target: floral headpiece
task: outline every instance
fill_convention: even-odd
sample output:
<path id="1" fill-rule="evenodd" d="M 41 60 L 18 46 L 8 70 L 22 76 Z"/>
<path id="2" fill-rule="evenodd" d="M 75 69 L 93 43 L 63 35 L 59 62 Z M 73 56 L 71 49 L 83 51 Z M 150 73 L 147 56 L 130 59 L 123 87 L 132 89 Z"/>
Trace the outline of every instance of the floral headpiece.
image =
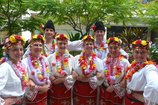
<path id="1" fill-rule="evenodd" d="M 25 38 L 21 36 L 17 35 L 12 35 L 8 38 L 6 38 L 6 41 L 4 43 L 4 47 L 3 48 L 4 50 L 10 47 L 15 44 L 19 44 L 24 45 L 25 43 Z"/>
<path id="2" fill-rule="evenodd" d="M 87 35 L 83 37 L 82 41 L 89 40 L 95 41 L 94 40 L 94 38 L 92 36 L 88 35 Z"/>
<path id="3" fill-rule="evenodd" d="M 132 48 L 137 48 L 135 47 L 144 48 L 148 49 L 149 47 L 149 45 L 147 41 L 139 39 L 140 40 L 137 40 L 133 42 L 132 43 Z"/>
<path id="4" fill-rule="evenodd" d="M 30 42 L 34 41 L 35 40 L 41 40 L 43 44 L 44 42 L 45 44 L 45 37 L 44 39 L 43 35 L 39 35 L 41 34 L 37 35 L 33 35 L 33 36 Z"/>
<path id="5" fill-rule="evenodd" d="M 107 40 L 107 44 L 121 44 L 123 42 L 117 37 L 111 37 Z"/>
<path id="6" fill-rule="evenodd" d="M 25 38 L 21 36 L 17 35 L 11 35 L 9 38 L 9 42 L 13 44 L 16 43 L 18 43 L 20 41 L 24 43 L 25 43 Z"/>
<path id="7" fill-rule="evenodd" d="M 68 40 L 69 39 L 68 35 L 64 34 L 59 34 L 56 36 L 56 40 L 61 39 L 61 40 L 66 39 Z"/>

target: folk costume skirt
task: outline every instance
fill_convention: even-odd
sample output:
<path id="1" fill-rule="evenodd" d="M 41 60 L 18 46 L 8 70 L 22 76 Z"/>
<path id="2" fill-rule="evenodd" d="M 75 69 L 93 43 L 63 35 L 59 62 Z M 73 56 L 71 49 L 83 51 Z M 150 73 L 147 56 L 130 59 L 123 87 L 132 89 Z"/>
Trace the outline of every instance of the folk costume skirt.
<path id="1" fill-rule="evenodd" d="M 45 93 L 38 93 L 36 97 L 33 101 L 30 101 L 26 99 L 25 101 L 25 105 L 47 105 L 47 92 Z"/>
<path id="2" fill-rule="evenodd" d="M 96 104 L 97 100 L 97 89 L 93 90 L 90 86 L 88 82 L 84 82 L 76 81 L 74 85 L 74 105 L 96 105 L 97 103 Z"/>
<path id="3" fill-rule="evenodd" d="M 71 105 L 71 89 L 69 90 L 68 91 L 63 83 L 62 84 L 54 85 L 52 85 L 52 86 L 48 93 L 49 95 L 49 105 Z"/>
<path id="4" fill-rule="evenodd" d="M 122 105 L 123 103 L 123 98 L 120 98 L 114 91 L 112 92 L 107 92 L 105 87 L 104 86 L 100 86 L 100 98 L 99 105 Z"/>

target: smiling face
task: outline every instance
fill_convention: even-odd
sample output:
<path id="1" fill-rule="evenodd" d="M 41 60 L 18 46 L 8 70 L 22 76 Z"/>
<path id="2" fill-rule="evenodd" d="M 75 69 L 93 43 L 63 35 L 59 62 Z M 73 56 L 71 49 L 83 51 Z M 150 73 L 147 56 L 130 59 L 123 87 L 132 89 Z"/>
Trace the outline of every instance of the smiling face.
<path id="1" fill-rule="evenodd" d="M 68 41 L 69 40 L 65 39 L 60 40 L 62 39 L 57 39 L 57 44 L 58 50 L 59 52 L 64 53 L 68 46 Z"/>
<path id="2" fill-rule="evenodd" d="M 97 43 L 100 42 L 101 42 L 105 39 L 104 38 L 105 31 L 101 30 L 98 30 L 94 32 L 94 37 Z"/>
<path id="3" fill-rule="evenodd" d="M 21 61 L 21 59 L 23 55 L 23 45 L 19 44 L 15 44 L 13 45 L 12 45 L 8 48 L 6 52 L 9 56 L 9 57 L 12 61 L 12 62 L 16 63 L 20 61 Z"/>
<path id="4" fill-rule="evenodd" d="M 85 40 L 83 43 L 83 50 L 84 48 L 85 52 L 89 52 L 89 53 L 93 51 L 94 46 L 94 42 L 91 40 Z"/>
<path id="5" fill-rule="evenodd" d="M 133 50 L 133 54 L 134 60 L 141 63 L 147 61 L 147 58 L 149 53 L 147 49 L 143 48 L 137 48 Z"/>
<path id="6" fill-rule="evenodd" d="M 54 30 L 50 28 L 46 28 L 44 31 L 45 36 L 46 40 L 54 39 L 55 38 L 55 34 L 56 34 Z"/>
<path id="7" fill-rule="evenodd" d="M 34 40 L 36 41 L 32 41 L 30 44 L 30 49 L 31 55 L 35 57 L 39 57 L 41 54 L 43 49 L 43 45 L 41 41 L 42 40 Z"/>
<path id="8" fill-rule="evenodd" d="M 108 45 L 109 54 L 113 57 L 117 57 L 120 53 L 120 45 L 118 44 L 112 44 L 112 43 Z"/>

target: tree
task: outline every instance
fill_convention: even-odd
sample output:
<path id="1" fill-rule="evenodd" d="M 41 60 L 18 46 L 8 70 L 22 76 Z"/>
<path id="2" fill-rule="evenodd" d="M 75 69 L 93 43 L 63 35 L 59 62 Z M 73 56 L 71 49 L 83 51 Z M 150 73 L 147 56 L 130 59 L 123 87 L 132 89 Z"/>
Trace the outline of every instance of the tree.
<path id="1" fill-rule="evenodd" d="M 126 22 L 131 22 L 132 18 L 133 20 L 133 15 L 135 15 L 138 11 L 139 13 L 138 6 L 139 3 L 134 0 L 90 0 L 63 0 L 63 2 L 58 1 L 60 0 L 53 1 L 55 0 L 45 0 L 47 1 L 38 0 L 36 1 L 34 1 L 35 7 L 33 10 L 37 10 L 42 12 L 40 14 L 46 17 L 52 16 L 54 21 L 58 23 L 59 24 L 66 24 L 70 25 L 73 29 L 77 31 L 82 35 L 84 34 L 84 31 L 82 30 L 86 30 L 86 33 L 88 33 L 90 29 L 92 24 L 94 24 L 95 21 L 100 20 L 101 20 L 108 24 L 108 23 L 112 22 L 117 23 L 122 22 L 125 26 Z M 39 7 L 41 8 L 36 8 Z"/>
<path id="2" fill-rule="evenodd" d="M 21 32 L 21 28 L 23 23 L 22 16 L 22 15 L 27 13 L 27 8 L 29 7 L 28 2 L 30 1 L 26 0 L 1 0 L 0 3 L 0 22 L 1 20 L 0 24 L 2 27 L 1 26 L 0 31 L 7 31 L 8 33 L 8 35 L 10 35 L 14 33 L 16 34 L 17 33 Z"/>

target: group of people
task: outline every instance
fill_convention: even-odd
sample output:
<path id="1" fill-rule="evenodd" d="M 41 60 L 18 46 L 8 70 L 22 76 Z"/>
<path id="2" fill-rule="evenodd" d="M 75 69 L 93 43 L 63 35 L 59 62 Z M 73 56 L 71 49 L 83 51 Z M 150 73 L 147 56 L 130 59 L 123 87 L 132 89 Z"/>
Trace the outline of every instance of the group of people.
<path id="1" fill-rule="evenodd" d="M 94 33 L 94 37 L 90 35 L 86 35 L 80 40 L 71 42 L 66 34 L 56 34 L 55 28 L 53 23 L 50 19 L 44 26 L 44 35 L 33 35 L 31 40 L 29 41 L 29 45 L 25 53 L 23 48 L 25 41 L 23 37 L 16 35 L 12 35 L 5 40 L 4 49 L 4 53 L 5 55 L 3 60 L 1 60 L 0 69 L 0 105 L 158 105 L 158 70 L 156 67 L 154 62 L 148 60 L 149 50 L 149 45 L 147 41 L 139 39 L 132 43 L 134 61 L 130 63 L 128 60 L 128 55 L 121 47 L 122 40 L 117 37 L 111 37 L 105 42 L 104 38 L 105 30 L 106 32 L 104 25 L 101 21 L 97 21 L 93 26 Z M 72 50 L 81 50 L 81 53 L 79 55 L 73 56 L 68 52 Z"/>

